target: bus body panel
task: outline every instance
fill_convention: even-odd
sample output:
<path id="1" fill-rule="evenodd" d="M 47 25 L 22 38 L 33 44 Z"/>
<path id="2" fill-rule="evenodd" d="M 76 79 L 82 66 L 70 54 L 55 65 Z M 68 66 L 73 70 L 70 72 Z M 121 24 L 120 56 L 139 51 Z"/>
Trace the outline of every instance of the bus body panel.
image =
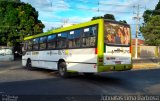
<path id="1" fill-rule="evenodd" d="M 129 47 L 124 47 L 110 46 L 106 46 L 106 49 L 104 50 L 106 50 L 104 54 L 104 65 L 110 65 L 125 64 L 131 64 L 131 56 Z"/>
<path id="2" fill-rule="evenodd" d="M 22 61 L 23 66 L 27 65 L 26 64 L 27 59 L 30 59 L 33 67 L 44 68 L 48 69 L 57 70 L 57 64 L 59 59 L 64 59 L 66 61 L 67 65 L 67 69 L 68 71 L 85 72 L 97 72 L 96 64 L 97 60 L 97 55 L 95 53 L 95 48 L 88 48 L 84 49 L 73 49 L 57 50 L 40 51 L 27 52 L 25 57 L 24 55 Z"/>
<path id="3" fill-rule="evenodd" d="M 128 70 L 132 69 L 132 63 L 131 54 L 129 48 L 130 47 L 124 47 L 110 46 L 106 46 L 105 51 L 104 49 L 103 61 L 103 65 L 102 65 L 98 67 L 98 72 L 114 71 L 121 71 Z"/>
<path id="4" fill-rule="evenodd" d="M 99 37 L 98 42 L 103 42 L 102 45 L 98 44 L 99 49 L 97 50 L 100 51 L 98 59 L 98 70 L 96 71 L 100 72 L 113 71 L 117 71 L 130 70 L 132 67 L 132 60 L 130 51 L 131 37 L 130 27 L 129 25 L 116 22 L 112 21 L 106 21 L 104 20 L 102 28 L 103 32 L 99 33 L 100 34 Z M 102 40 L 104 41 L 99 41 Z"/>

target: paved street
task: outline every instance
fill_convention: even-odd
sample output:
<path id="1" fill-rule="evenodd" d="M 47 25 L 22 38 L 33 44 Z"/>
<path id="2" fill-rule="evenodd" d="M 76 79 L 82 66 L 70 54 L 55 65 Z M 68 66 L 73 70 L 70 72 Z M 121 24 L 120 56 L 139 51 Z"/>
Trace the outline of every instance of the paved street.
<path id="1" fill-rule="evenodd" d="M 160 69 L 144 70 L 136 70 L 121 72 L 111 72 L 107 73 L 97 74 L 96 75 L 91 77 L 87 77 L 82 75 L 76 75 L 70 78 L 66 79 L 60 78 L 57 73 L 56 71 L 47 70 L 41 69 L 37 69 L 33 71 L 30 71 L 23 68 L 20 61 L 15 61 L 17 62 L 0 62 L 0 94 L 19 95 L 136 95 L 140 94 L 149 95 L 159 95 L 160 93 Z"/>

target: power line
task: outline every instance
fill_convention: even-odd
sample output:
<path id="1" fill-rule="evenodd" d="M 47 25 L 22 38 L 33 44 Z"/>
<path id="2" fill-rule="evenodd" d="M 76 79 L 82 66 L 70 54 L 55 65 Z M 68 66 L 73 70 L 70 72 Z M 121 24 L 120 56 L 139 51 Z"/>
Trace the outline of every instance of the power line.
<path id="1" fill-rule="evenodd" d="M 56 6 L 52 5 L 53 6 L 56 8 L 60 8 L 59 7 L 63 8 L 76 9 L 83 10 L 91 12 L 91 11 L 98 12 L 106 12 L 119 13 L 132 13 L 134 12 L 129 12 L 125 11 L 127 12 L 123 11 L 113 11 L 107 10 L 96 8 L 97 9 L 93 8 L 95 9 L 90 8 L 76 7 L 70 7 L 62 6 L 58 6 L 54 5 Z"/>
<path id="2" fill-rule="evenodd" d="M 107 6 L 105 5 L 110 6 L 117 6 L 130 7 L 137 7 L 135 5 L 131 5 L 123 4 L 118 4 L 108 3 L 102 2 L 99 0 L 97 0 L 97 2 L 90 1 L 78 0 L 74 1 L 73 0 L 71 1 L 76 2 L 80 3 L 78 2 L 84 3 L 88 3 L 86 4 L 90 3 L 91 4 L 102 5 Z M 61 1 L 68 1 L 66 0 L 58 0 Z M 70 1 L 72 0 L 67 0 Z M 139 7 L 142 8 L 144 7 Z"/>
<path id="3" fill-rule="evenodd" d="M 75 9 L 83 10 L 87 11 L 85 10 L 89 11 L 93 11 L 96 12 L 94 11 L 101 12 L 106 12 L 121 13 L 133 13 L 133 11 L 129 12 L 130 11 L 109 11 L 108 9 L 108 11 L 104 9 L 100 9 L 100 6 L 104 5 L 104 6 L 108 5 L 106 6 L 112 6 L 121 7 L 119 6 L 124 7 L 132 7 L 133 9 L 137 7 L 136 5 L 124 5 L 120 4 L 106 3 L 99 2 L 99 0 L 97 2 L 89 1 L 80 0 L 77 0 L 72 2 L 77 2 L 78 1 L 79 4 L 79 2 L 83 3 L 96 4 L 98 7 L 95 9 L 88 8 L 82 7 L 76 7 L 74 6 L 70 7 L 61 5 L 63 6 L 57 6 L 57 4 L 55 5 L 51 4 L 52 7 L 59 8 L 60 7 L 66 9 L 64 8 Z M 70 0 L 58 0 L 61 1 L 72 1 Z M 144 8 L 142 7 L 138 6 L 140 7 L 138 8 Z M 51 3 L 53 2 L 52 0 Z"/>
<path id="4" fill-rule="evenodd" d="M 104 9 L 100 9 L 100 6 L 104 5 L 104 6 L 108 5 L 106 6 L 112 6 L 121 7 L 119 6 L 124 7 L 132 7 L 133 9 L 137 7 L 136 5 L 124 5 L 120 4 L 106 3 L 99 2 L 99 0 L 96 2 L 90 1 L 78 0 L 74 1 L 72 2 L 77 2 L 78 1 L 79 4 L 79 2 L 83 3 L 87 3 L 88 5 L 88 3 L 92 4 L 96 4 L 97 6 L 97 8 L 92 8 L 94 9 L 90 8 L 80 7 L 71 6 L 73 7 L 61 5 L 57 6 L 57 4 L 55 5 L 53 5 L 53 0 L 51 0 L 50 4 L 51 2 L 51 7 L 57 8 L 61 8 L 68 9 L 66 8 L 72 9 L 76 9 L 83 10 L 91 12 L 93 11 L 94 12 L 106 12 L 117 13 L 121 14 L 119 13 L 124 14 L 122 13 L 126 14 L 124 13 L 130 13 L 130 14 L 134 12 L 132 11 L 113 11 Z M 70 0 L 58 0 L 61 1 L 72 1 Z M 140 9 L 140 6 L 139 7 Z"/>

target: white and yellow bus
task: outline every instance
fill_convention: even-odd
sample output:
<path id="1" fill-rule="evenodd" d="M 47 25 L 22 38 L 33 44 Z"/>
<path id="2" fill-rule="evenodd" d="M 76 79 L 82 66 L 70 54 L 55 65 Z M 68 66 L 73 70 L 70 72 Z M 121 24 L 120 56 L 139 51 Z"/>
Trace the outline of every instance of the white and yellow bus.
<path id="1" fill-rule="evenodd" d="M 132 68 L 131 45 L 131 37 L 130 26 L 127 24 L 122 23 L 114 21 L 107 20 L 101 19 L 97 19 L 99 20 L 95 20 L 87 22 L 66 27 L 54 30 L 44 33 L 31 36 L 24 38 L 24 53 L 22 57 L 22 65 L 26 67 L 28 69 L 32 69 L 32 67 L 44 68 L 47 69 L 58 70 L 59 73 L 61 77 L 67 77 L 70 73 L 75 72 L 80 72 L 86 74 L 90 74 L 109 71 L 120 71 L 129 70 Z"/>

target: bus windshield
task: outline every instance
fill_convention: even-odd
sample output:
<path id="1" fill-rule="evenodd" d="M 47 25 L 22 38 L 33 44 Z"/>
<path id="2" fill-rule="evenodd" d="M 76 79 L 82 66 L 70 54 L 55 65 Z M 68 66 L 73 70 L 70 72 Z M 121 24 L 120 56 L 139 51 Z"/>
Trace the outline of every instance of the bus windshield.
<path id="1" fill-rule="evenodd" d="M 130 45 L 130 38 L 131 40 L 130 33 L 130 27 L 127 25 L 117 23 L 109 22 L 105 22 L 105 36 L 104 34 L 105 38 L 105 41 L 104 41 L 106 45 L 123 45 L 127 46 Z"/>

